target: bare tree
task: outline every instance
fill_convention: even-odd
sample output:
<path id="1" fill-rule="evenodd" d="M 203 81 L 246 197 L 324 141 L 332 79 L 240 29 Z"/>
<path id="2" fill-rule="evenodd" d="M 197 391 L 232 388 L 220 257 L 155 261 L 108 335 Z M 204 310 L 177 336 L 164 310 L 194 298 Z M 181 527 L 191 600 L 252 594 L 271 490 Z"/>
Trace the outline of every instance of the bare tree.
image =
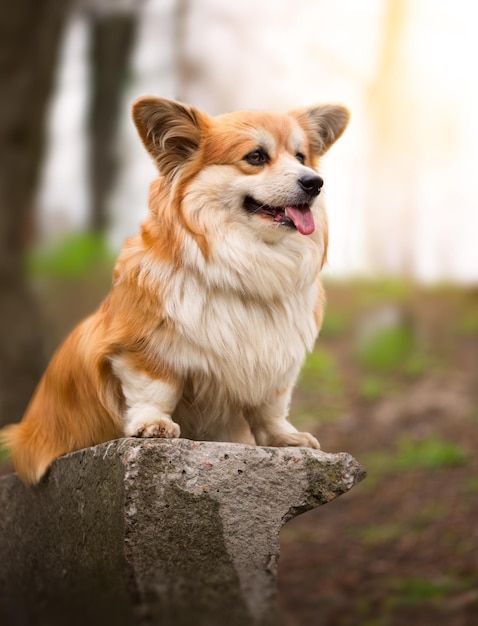
<path id="1" fill-rule="evenodd" d="M 89 139 L 90 143 L 89 172 L 91 200 L 90 227 L 93 231 L 103 233 L 108 224 L 107 202 L 115 181 L 118 165 L 116 154 L 121 99 L 127 79 L 129 62 L 135 39 L 137 20 L 137 12 L 118 13 L 106 12 L 90 15 L 89 19 L 91 26 L 90 69 L 91 77 L 90 86 L 91 90 L 89 118 Z"/>
<path id="2" fill-rule="evenodd" d="M 19 420 L 23 412 L 43 367 L 43 355 L 38 310 L 24 274 L 24 254 L 33 222 L 32 213 L 44 142 L 45 114 L 53 83 L 54 73 L 61 35 L 69 7 L 69 0 L 17 0 L 10 2 L 3 0 L 0 9 L 0 102 L 0 424 Z"/>
<path id="3" fill-rule="evenodd" d="M 173 42 L 175 58 L 176 90 L 176 98 L 181 101 L 187 101 L 187 91 L 190 83 L 194 76 L 196 69 L 186 53 L 188 36 L 187 27 L 189 15 L 191 9 L 190 0 L 176 0 L 175 4 L 174 19 L 174 38 Z"/>

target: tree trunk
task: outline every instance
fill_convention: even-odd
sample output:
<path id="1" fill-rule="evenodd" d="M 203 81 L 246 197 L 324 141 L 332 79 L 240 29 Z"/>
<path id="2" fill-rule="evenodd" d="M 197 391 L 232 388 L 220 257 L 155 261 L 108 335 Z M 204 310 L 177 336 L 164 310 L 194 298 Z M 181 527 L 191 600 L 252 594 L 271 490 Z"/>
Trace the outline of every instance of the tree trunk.
<path id="1" fill-rule="evenodd" d="M 0 424 L 17 421 L 21 417 L 43 367 L 43 354 L 38 309 L 29 289 L 24 272 L 24 253 L 33 219 L 34 195 L 36 190 L 44 143 L 45 114 L 52 87 L 56 60 L 63 26 L 69 5 L 68 0 L 16 0 L 11 3 L 3 2 L 0 11 L 0 142 Z"/>
<path id="2" fill-rule="evenodd" d="M 175 96 L 179 101 L 188 102 L 188 89 L 195 73 L 195 69 L 193 65 L 190 61 L 187 54 L 187 42 L 188 38 L 187 25 L 189 14 L 191 9 L 190 0 L 176 0 L 174 18 L 174 44 L 176 84 Z"/>
<path id="3" fill-rule="evenodd" d="M 107 202 L 114 183 L 118 167 L 117 150 L 117 141 L 121 99 L 127 79 L 128 66 L 135 38 L 137 19 L 136 14 L 119 13 L 92 16 L 90 59 L 91 82 L 90 127 L 90 152 L 89 163 L 91 198 L 90 227 L 93 231 L 103 233 L 108 224 Z"/>

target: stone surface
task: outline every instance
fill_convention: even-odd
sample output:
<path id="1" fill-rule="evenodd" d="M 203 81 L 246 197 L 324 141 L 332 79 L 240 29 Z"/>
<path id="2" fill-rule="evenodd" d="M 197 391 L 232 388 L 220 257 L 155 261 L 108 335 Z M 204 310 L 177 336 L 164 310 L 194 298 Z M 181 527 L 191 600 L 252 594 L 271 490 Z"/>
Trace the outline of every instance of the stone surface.
<path id="1" fill-rule="evenodd" d="M 275 613 L 276 583 L 280 528 L 287 521 L 346 492 L 366 474 L 359 464 L 347 453 L 332 454 L 301 448 L 268 448 L 236 444 L 195 442 L 183 439 L 167 440 L 123 439 L 73 453 L 58 460 L 39 486 L 27 489 L 14 474 L 0 480 L 0 624 L 29 626 L 102 625 L 223 626 L 277 624 Z"/>

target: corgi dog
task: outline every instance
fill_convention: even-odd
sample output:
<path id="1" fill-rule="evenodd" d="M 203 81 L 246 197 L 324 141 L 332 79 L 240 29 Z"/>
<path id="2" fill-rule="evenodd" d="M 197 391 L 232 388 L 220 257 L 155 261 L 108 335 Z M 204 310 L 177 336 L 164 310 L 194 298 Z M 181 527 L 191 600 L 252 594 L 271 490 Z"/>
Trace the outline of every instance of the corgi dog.
<path id="1" fill-rule="evenodd" d="M 328 227 L 322 192 L 323 180 L 317 172 L 320 158 L 343 133 L 350 115 L 342 105 L 320 105 L 284 113 L 244 111 L 211 117 L 192 107 L 171 100 L 147 97 L 135 101 L 131 112 L 139 135 L 160 173 L 149 189 L 149 214 L 137 235 L 127 240 L 115 266 L 112 289 L 97 311 L 78 325 L 55 353 L 20 424 L 6 427 L 0 435 L 10 449 L 18 476 L 27 484 L 36 484 L 58 456 L 119 437 L 187 438 L 201 440 L 252 443 L 263 446 L 303 446 L 319 449 L 316 437 L 298 430 L 287 420 L 291 395 L 306 354 L 314 345 L 321 324 L 325 298 L 319 275 L 327 255 Z"/>

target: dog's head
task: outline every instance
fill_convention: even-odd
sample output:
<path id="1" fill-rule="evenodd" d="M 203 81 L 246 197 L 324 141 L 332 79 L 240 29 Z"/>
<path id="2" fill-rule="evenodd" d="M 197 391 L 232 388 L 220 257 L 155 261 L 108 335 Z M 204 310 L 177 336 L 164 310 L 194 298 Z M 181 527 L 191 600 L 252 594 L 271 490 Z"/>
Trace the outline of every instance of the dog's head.
<path id="1" fill-rule="evenodd" d="M 140 136 L 162 175 L 181 195 L 181 203 L 189 221 L 195 221 L 195 232 L 201 231 L 203 226 L 212 222 L 241 224 L 262 239 L 272 242 L 292 233 L 310 235 L 316 228 L 318 220 L 323 222 L 319 197 L 324 182 L 316 171 L 320 158 L 342 134 L 348 122 L 349 112 L 341 105 L 323 105 L 282 113 L 241 111 L 212 118 L 194 108 L 169 100 L 153 98 L 140 98 L 133 106 L 133 117 Z"/>

